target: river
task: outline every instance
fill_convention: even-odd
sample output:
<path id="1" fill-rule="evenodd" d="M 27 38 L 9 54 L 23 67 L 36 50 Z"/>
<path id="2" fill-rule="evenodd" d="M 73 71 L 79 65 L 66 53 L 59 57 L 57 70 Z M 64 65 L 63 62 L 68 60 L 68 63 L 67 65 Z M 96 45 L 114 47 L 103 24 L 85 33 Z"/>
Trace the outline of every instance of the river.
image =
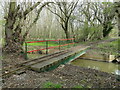
<path id="1" fill-rule="evenodd" d="M 105 72 L 111 73 L 115 74 L 120 75 L 120 69 L 118 69 L 119 64 L 115 63 L 103 62 L 99 61 L 95 61 L 82 59 L 77 59 L 71 62 L 72 65 L 82 66 L 80 67 L 85 67 L 98 70 Z"/>

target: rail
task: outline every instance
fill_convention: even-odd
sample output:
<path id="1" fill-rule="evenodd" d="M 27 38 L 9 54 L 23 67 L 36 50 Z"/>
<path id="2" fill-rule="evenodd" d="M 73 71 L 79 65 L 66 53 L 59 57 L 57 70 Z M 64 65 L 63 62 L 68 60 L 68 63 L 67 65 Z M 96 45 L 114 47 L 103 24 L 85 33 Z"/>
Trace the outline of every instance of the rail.
<path id="1" fill-rule="evenodd" d="M 46 54 L 48 54 L 48 49 L 58 48 L 57 47 L 59 48 L 59 52 L 61 48 L 59 47 L 67 46 L 73 44 L 74 44 L 74 40 L 73 42 L 74 38 L 70 38 L 70 39 L 65 39 L 51 40 L 45 40 L 37 41 L 25 42 L 25 59 L 28 59 L 28 57 L 27 53 L 39 51 L 46 50 Z M 40 42 L 46 42 L 46 46 L 45 44 L 46 48 L 39 49 L 35 50 L 28 51 L 28 47 L 27 43 L 39 43 Z M 48 47 L 49 45 L 49 41 L 58 41 L 59 43 L 59 45 L 50 47 Z M 71 40 L 72 42 L 73 43 L 62 44 L 62 46 L 60 41 L 70 41 Z"/>

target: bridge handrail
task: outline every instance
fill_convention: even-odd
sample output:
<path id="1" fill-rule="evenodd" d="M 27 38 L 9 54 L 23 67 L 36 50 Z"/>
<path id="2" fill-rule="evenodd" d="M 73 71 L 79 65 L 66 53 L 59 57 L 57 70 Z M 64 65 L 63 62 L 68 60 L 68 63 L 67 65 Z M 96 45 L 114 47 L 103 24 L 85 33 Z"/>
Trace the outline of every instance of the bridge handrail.
<path id="1" fill-rule="evenodd" d="M 38 51 L 43 50 L 50 49 L 58 47 L 66 46 L 71 44 L 75 44 L 74 43 L 70 43 L 68 44 L 60 45 L 51 47 L 40 49 L 35 50 L 27 51 L 27 53 Z"/>
<path id="2" fill-rule="evenodd" d="M 75 39 L 73 38 L 69 38 L 71 39 L 65 39 L 51 40 L 47 40 L 37 41 L 25 42 L 25 59 L 29 59 L 27 57 L 27 53 L 38 51 L 42 50 L 46 50 L 46 55 L 48 53 L 48 49 L 50 49 L 54 48 L 59 47 L 59 51 L 60 49 L 60 47 L 65 46 L 72 44 L 73 44 L 75 43 L 71 43 L 60 45 L 60 41 L 73 40 Z M 35 50 L 27 51 L 27 43 L 37 43 L 38 42 L 46 42 L 46 48 L 40 49 Z M 59 41 L 59 45 L 58 46 L 48 47 L 48 41 Z"/>
<path id="3" fill-rule="evenodd" d="M 74 40 L 74 38 L 69 38 L 71 39 L 64 39 L 52 40 L 45 40 L 37 41 L 25 42 L 28 43 L 35 43 L 40 42 L 53 41 L 63 41 L 70 40 Z"/>

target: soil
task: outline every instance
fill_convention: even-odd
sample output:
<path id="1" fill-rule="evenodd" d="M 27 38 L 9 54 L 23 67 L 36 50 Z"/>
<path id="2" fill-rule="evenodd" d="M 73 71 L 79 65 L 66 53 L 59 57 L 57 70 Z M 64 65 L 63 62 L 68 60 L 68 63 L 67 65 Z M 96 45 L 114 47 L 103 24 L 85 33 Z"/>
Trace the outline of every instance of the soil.
<path id="1" fill-rule="evenodd" d="M 43 85 L 47 82 L 52 82 L 56 84 L 61 84 L 63 88 L 72 88 L 79 85 L 85 88 L 120 88 L 120 82 L 116 80 L 117 76 L 113 74 L 109 74 L 105 72 L 103 72 L 96 70 L 93 69 L 80 67 L 67 64 L 66 65 L 62 65 L 57 68 L 57 69 L 47 72 L 38 73 L 36 72 L 27 70 L 26 72 L 20 75 L 13 75 L 8 78 L 4 79 L 3 88 L 43 88 Z"/>
<path id="2" fill-rule="evenodd" d="M 2 61 L 2 68 L 4 69 L 5 68 L 9 68 L 14 67 L 18 64 L 23 63 L 21 62 L 27 61 L 22 57 L 21 56 L 15 57 L 15 55 L 10 54 L 8 55 L 3 55 L 1 59 Z M 46 54 L 45 50 L 43 54 L 40 54 L 37 52 L 31 54 L 31 57 L 27 57 L 30 59 L 31 59 L 35 58 L 33 59 L 46 55 L 45 52 Z M 56 52 L 60 51 L 57 49 L 53 49 L 47 52 L 50 54 L 51 54 L 55 52 Z M 34 55 L 35 55 L 36 56 L 34 56 Z M 33 56 L 32 56 L 32 55 L 33 55 Z"/>
<path id="3" fill-rule="evenodd" d="M 19 64 L 25 61 L 24 58 L 20 57 L 16 57 L 13 55 L 5 55 L 7 56 L 4 55 L 1 60 L 2 60 L 2 69 L 9 68 L 13 69 L 11 68 L 16 66 L 15 65 Z"/>

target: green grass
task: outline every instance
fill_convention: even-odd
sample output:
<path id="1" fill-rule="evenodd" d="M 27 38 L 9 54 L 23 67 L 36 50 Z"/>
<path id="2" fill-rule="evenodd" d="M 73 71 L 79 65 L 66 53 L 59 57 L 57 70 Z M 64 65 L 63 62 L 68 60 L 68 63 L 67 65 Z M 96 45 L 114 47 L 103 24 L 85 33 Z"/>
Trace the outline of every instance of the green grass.
<path id="1" fill-rule="evenodd" d="M 46 46 L 46 42 L 38 42 L 36 43 L 27 43 L 28 46 Z M 59 45 L 59 42 L 57 41 L 49 41 L 48 44 L 50 46 L 55 46 Z M 64 41 L 61 41 L 60 44 L 66 44 L 68 42 Z M 36 40 L 29 40 L 27 41 L 26 42 L 34 41 L 38 41 Z M 25 45 L 25 44 L 24 43 L 24 45 Z"/>
<path id="2" fill-rule="evenodd" d="M 75 42 L 75 46 L 82 45 L 86 45 L 94 42 L 98 42 L 102 40 L 106 40 L 110 38 L 107 37 L 105 38 L 104 38 L 100 40 L 95 39 L 95 40 L 84 41 L 80 41 L 76 43 Z"/>
<path id="3" fill-rule="evenodd" d="M 62 85 L 61 84 L 57 84 L 50 82 L 46 82 L 43 86 L 43 88 L 62 88 Z"/>
<path id="4" fill-rule="evenodd" d="M 47 82 L 43 84 L 43 88 L 63 88 L 63 85 L 59 84 L 56 84 L 52 82 Z M 86 88 L 80 85 L 77 85 L 71 88 Z M 90 87 L 85 87 L 88 88 Z"/>
<path id="5" fill-rule="evenodd" d="M 74 88 L 84 88 L 82 86 L 78 85 L 76 86 L 72 87 Z"/>
<path id="6" fill-rule="evenodd" d="M 47 44 L 43 42 L 41 43 L 29 43 L 26 45 L 31 46 L 45 46 Z M 56 46 L 58 44 L 50 44 L 50 43 L 47 45 L 52 46 Z"/>
<path id="7" fill-rule="evenodd" d="M 119 48 L 120 51 L 120 47 L 118 47 L 118 45 L 119 42 L 120 44 L 120 39 L 116 40 L 111 42 L 100 44 L 96 47 L 100 48 L 98 49 L 105 53 L 116 55 L 118 54 L 118 49 Z"/>
<path id="8" fill-rule="evenodd" d="M 36 43 L 27 43 L 28 46 L 46 46 L 46 42 L 38 42 Z M 56 46 L 60 45 L 59 44 L 59 42 L 57 41 L 49 41 L 48 44 L 49 47 Z M 67 44 L 69 42 L 63 41 L 61 41 L 60 44 L 62 45 L 63 44 Z M 28 40 L 25 42 L 37 41 L 39 40 Z M 2 41 L 3 46 L 5 42 L 4 43 L 4 39 L 1 39 Z M 22 45 L 25 46 L 25 43 Z M 71 43 L 71 42 L 70 41 L 70 43 Z"/>
<path id="9" fill-rule="evenodd" d="M 27 43 L 27 51 L 36 50 L 46 48 L 46 42 L 39 42 L 35 43 Z M 59 42 L 57 41 L 49 41 L 48 43 L 48 47 L 52 47 L 57 46 L 59 45 Z M 33 54 L 28 54 L 28 58 L 36 58 L 40 57 L 40 53 L 39 55 L 36 51 L 33 56 Z M 60 46 L 61 50 L 64 50 L 73 46 L 74 45 L 70 45 L 61 47 Z M 68 44 L 67 43 L 69 42 L 63 41 L 61 41 L 60 45 Z M 26 42 L 34 41 L 38 41 L 36 40 L 27 40 Z M 23 49 L 25 49 L 25 44 L 24 42 Z M 59 47 L 55 47 L 56 50 L 60 48 Z M 45 51 L 43 50 L 41 51 L 46 52 L 46 49 Z M 47 49 L 50 50 L 52 49 Z M 69 43 L 71 43 L 70 41 Z"/>
<path id="10" fill-rule="evenodd" d="M 115 41 L 103 44 L 99 44 L 98 47 L 102 48 L 103 47 L 111 47 L 109 48 L 114 47 L 118 47 L 118 40 Z"/>
<path id="11" fill-rule="evenodd" d="M 37 43 L 27 43 L 28 46 L 46 46 L 46 42 L 39 42 Z M 51 42 L 49 42 L 48 45 L 51 46 L 55 46 L 59 45 L 59 44 Z M 24 45 L 25 45 L 25 44 L 24 43 Z"/>
<path id="12" fill-rule="evenodd" d="M 39 47 L 37 48 L 33 46 L 39 46 L 42 48 L 45 48 L 46 46 L 46 42 L 38 42 L 36 43 L 27 43 L 28 48 L 28 52 L 30 50 L 34 50 L 39 48 Z M 55 41 L 49 41 L 48 43 L 48 47 L 52 47 L 60 45 L 59 44 L 59 42 L 55 42 L 57 41 L 53 42 Z M 72 45 L 67 45 L 69 46 L 64 46 L 60 48 L 63 49 L 69 48 L 74 46 Z M 64 41 L 61 41 L 60 44 L 61 45 L 67 44 L 68 42 Z M 25 41 L 28 42 L 33 41 L 35 40 L 27 40 L 29 41 Z M 59 47 L 56 47 L 56 49 L 59 49 Z M 24 47 L 25 46 L 25 42 L 23 46 Z M 32 46 L 33 47 L 30 47 L 28 46 Z M 69 44 L 70 43 L 72 42 L 69 42 Z M 36 39 L 35 41 L 37 41 Z"/>

